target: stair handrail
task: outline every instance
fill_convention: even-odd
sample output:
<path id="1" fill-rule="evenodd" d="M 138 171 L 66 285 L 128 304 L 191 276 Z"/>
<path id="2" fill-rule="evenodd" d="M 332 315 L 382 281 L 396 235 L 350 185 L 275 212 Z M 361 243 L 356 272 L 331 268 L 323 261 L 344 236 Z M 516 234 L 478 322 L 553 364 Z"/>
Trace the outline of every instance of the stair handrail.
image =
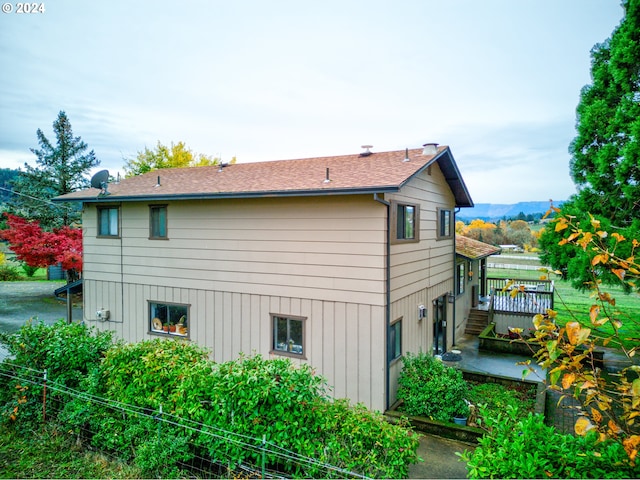
<path id="1" fill-rule="evenodd" d="M 495 287 L 491 287 L 490 290 L 490 295 L 488 309 L 488 322 L 489 324 L 493 321 L 494 309 Z"/>

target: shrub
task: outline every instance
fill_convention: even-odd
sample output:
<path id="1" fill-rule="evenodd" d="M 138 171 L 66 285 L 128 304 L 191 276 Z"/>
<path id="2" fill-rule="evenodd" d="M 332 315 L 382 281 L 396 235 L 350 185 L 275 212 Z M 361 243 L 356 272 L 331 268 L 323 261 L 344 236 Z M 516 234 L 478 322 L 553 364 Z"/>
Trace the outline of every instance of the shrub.
<path id="1" fill-rule="evenodd" d="M 189 342 L 154 340 L 127 345 L 120 345 L 109 350 L 99 368 L 88 377 L 85 386 L 88 393 L 107 399 L 108 403 L 121 402 L 145 409 L 146 415 L 126 415 L 106 404 L 90 404 L 81 399 L 70 401 L 65 411 L 65 424 L 79 433 L 87 426 L 96 433 L 89 440 L 94 447 L 115 452 L 124 459 L 134 459 L 145 475 L 162 476 L 179 472 L 180 464 L 197 455 L 207 455 L 233 468 L 241 464 L 261 464 L 263 443 L 267 446 L 266 465 L 294 476 L 310 477 L 327 475 L 321 464 L 327 463 L 373 476 L 388 477 L 406 477 L 408 464 L 416 461 L 417 435 L 401 426 L 388 424 L 383 417 L 360 406 L 351 407 L 346 401 L 334 402 L 328 398 L 326 380 L 315 374 L 308 364 L 297 366 L 287 359 L 279 358 L 268 360 L 258 355 L 220 364 L 209 361 L 207 352 Z M 285 462 L 273 452 L 283 450 L 319 460 L 317 464 L 303 466 L 294 462 Z M 147 433 L 158 428 L 158 423 L 148 414 L 157 415 L 160 405 L 173 424 L 162 426 L 162 438 Z M 210 435 L 183 428 L 180 419 L 196 423 L 216 434 Z M 172 456 L 166 456 L 166 438 L 171 438 Z M 242 437 L 242 444 L 232 441 Z"/>
<path id="2" fill-rule="evenodd" d="M 0 333 L 0 343 L 4 344 L 13 358 L 2 363 L 4 369 L 13 372 L 13 380 L 9 374 L 2 377 L 6 383 L 0 385 L 0 409 L 1 419 L 15 421 L 19 416 L 22 420 L 21 425 L 26 426 L 33 422 L 42 420 L 42 387 L 29 384 L 31 380 L 41 381 L 46 370 L 48 380 L 60 386 L 74 389 L 79 387 L 85 376 L 98 366 L 104 354 L 112 345 L 112 332 L 97 333 L 83 324 L 78 323 L 68 324 L 61 320 L 52 325 L 30 320 L 17 332 L 13 334 Z M 59 395 L 54 392 L 49 392 L 49 397 Z M 47 414 L 52 415 L 53 411 L 49 410 Z"/>
<path id="3" fill-rule="evenodd" d="M 473 404 L 478 405 L 485 405 L 490 412 L 505 410 L 509 406 L 518 407 L 518 411 L 525 416 L 529 411 L 533 411 L 535 407 L 535 398 L 530 395 L 525 391 L 520 392 L 497 383 L 482 383 L 478 384 L 471 384 L 467 399 Z"/>
<path id="4" fill-rule="evenodd" d="M 595 431 L 583 437 L 560 434 L 553 427 L 544 425 L 544 417 L 530 413 L 522 419 L 517 407 L 509 405 L 501 412 L 491 412 L 482 406 L 480 410 L 487 433 L 480 439 L 478 447 L 472 452 L 467 450 L 459 456 L 467 463 L 468 477 L 473 478 L 639 478 L 640 466 L 634 465 L 629 461 L 622 445 L 610 440 L 600 441 Z"/>
<path id="5" fill-rule="evenodd" d="M 99 367 L 88 375 L 82 386 L 87 394 L 108 400 L 100 403 L 86 402 L 85 398 L 76 398 L 67 403 L 62 420 L 78 435 L 87 430 L 94 433 L 89 440 L 94 447 L 114 453 L 124 460 L 131 460 L 139 453 L 138 465 L 148 475 L 161 476 L 178 470 L 175 464 L 193 456 L 184 453 L 184 447 L 191 439 L 191 435 L 177 426 L 163 426 L 162 438 L 178 438 L 183 450 L 181 454 L 168 457 L 160 451 L 157 437 L 147 435 L 158 428 L 158 424 L 151 415 L 157 413 L 161 407 L 167 415 L 180 415 L 187 417 L 202 407 L 213 387 L 211 383 L 211 363 L 205 350 L 192 343 L 156 339 L 132 344 L 118 344 L 109 349 Z M 120 404 L 135 406 L 143 415 L 123 415 Z M 154 452 L 160 456 L 154 459 Z"/>
<path id="6" fill-rule="evenodd" d="M 468 386 L 459 370 L 445 365 L 440 361 L 429 355 L 422 353 L 416 355 L 409 353 L 403 359 L 404 365 L 398 380 L 399 387 L 398 394 L 398 399 L 403 401 L 402 410 L 412 416 L 422 416 L 431 418 L 436 420 L 450 422 L 454 416 L 467 416 L 468 410 L 465 398 L 468 393 Z"/>
<path id="7" fill-rule="evenodd" d="M 6 264 L 2 264 L 0 267 L 0 281 L 17 281 L 21 279 L 21 276 L 17 267 L 10 265 Z"/>
<path id="8" fill-rule="evenodd" d="M 41 267 L 36 267 L 28 265 L 28 264 L 23 262 L 21 265 L 22 270 L 24 271 L 27 276 L 27 277 L 32 278 L 39 269 Z"/>

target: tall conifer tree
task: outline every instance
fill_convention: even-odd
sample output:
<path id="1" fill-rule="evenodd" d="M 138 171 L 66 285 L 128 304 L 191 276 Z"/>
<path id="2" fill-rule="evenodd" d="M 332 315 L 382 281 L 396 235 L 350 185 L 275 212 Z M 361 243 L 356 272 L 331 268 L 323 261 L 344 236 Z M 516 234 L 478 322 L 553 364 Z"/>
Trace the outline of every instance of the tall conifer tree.
<path id="1" fill-rule="evenodd" d="M 591 71 L 592 83 L 583 87 L 576 113 L 576 136 L 568 149 L 571 155 L 570 172 L 579 192 L 562 206 L 562 213 L 572 215 L 586 227 L 591 224 L 591 213 L 608 231 L 616 231 L 628 238 L 640 238 L 640 0 L 623 0 L 624 17 L 609 39 L 594 46 L 591 52 Z M 541 235 L 539 244 L 543 252 L 541 260 L 556 269 L 561 269 L 576 287 L 585 288 L 588 260 L 586 253 L 577 248 L 571 250 L 564 246 L 558 246 L 558 242 L 569 235 L 568 230 L 556 231 L 554 224 L 550 224 Z M 602 280 L 606 283 L 617 283 L 615 276 L 604 274 Z"/>
<path id="2" fill-rule="evenodd" d="M 68 204 L 53 205 L 50 201 L 54 197 L 88 187 L 89 183 L 87 176 L 89 170 L 100 164 L 92 150 L 87 153 L 88 145 L 78 137 L 74 137 L 69 119 L 64 111 L 60 111 L 57 118 L 53 123 L 53 129 L 56 139 L 56 146 L 52 144 L 41 130 L 36 130 L 40 148 L 31 150 L 37 157 L 35 168 L 25 163 L 24 169 L 13 182 L 15 195 L 9 210 L 31 220 L 37 220 L 44 229 L 48 230 L 65 225 L 69 225 L 79 220 L 81 214 L 70 209 Z"/>

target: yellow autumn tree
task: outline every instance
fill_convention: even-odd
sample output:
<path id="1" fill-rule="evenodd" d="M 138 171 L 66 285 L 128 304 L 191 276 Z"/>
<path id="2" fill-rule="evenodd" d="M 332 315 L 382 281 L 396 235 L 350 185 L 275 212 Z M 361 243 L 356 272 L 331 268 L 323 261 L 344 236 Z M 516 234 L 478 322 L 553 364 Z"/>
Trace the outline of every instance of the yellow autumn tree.
<path id="1" fill-rule="evenodd" d="M 154 150 L 146 147 L 143 151 L 139 151 L 135 158 L 125 160 L 125 164 L 124 168 L 126 177 L 136 176 L 154 170 L 166 168 L 178 168 L 208 166 L 217 165 L 220 159 L 212 156 L 199 153 L 195 153 L 184 144 L 184 142 L 172 143 L 168 146 L 158 142 Z M 236 163 L 235 156 L 230 163 Z"/>
<path id="2" fill-rule="evenodd" d="M 579 435 L 584 435 L 591 430 L 596 430 L 602 439 L 612 439 L 622 444 L 632 465 L 636 462 L 640 441 L 640 365 L 632 361 L 640 348 L 640 319 L 622 313 L 614 297 L 603 289 L 599 278 L 606 270 L 617 277 L 625 290 L 636 296 L 640 291 L 640 265 L 636 256 L 640 248 L 640 242 L 636 239 L 627 239 L 617 232 L 610 232 L 602 228 L 599 221 L 591 216 L 588 225 L 577 223 L 574 216 L 567 215 L 554 218 L 556 232 L 565 231 L 569 233 L 560 241 L 560 245 L 578 247 L 588 255 L 589 263 L 586 267 L 592 279 L 588 286 L 592 293 L 593 303 L 589 309 L 588 324 L 575 317 L 562 322 L 555 311 L 549 309 L 545 315 L 536 315 L 533 320 L 535 329 L 534 338 L 528 340 L 540 347 L 535 356 L 537 363 L 548 371 L 548 388 L 577 400 L 580 405 L 580 415 L 575 425 L 575 432 Z M 629 360 L 628 364 L 614 375 L 605 373 L 594 352 L 596 347 L 617 347 Z"/>

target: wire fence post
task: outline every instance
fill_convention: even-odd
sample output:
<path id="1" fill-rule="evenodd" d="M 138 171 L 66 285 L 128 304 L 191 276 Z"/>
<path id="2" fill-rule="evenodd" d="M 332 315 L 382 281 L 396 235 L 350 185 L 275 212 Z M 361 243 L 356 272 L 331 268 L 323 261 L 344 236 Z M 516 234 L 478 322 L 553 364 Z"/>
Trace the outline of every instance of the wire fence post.
<path id="1" fill-rule="evenodd" d="M 43 376 L 43 388 L 44 386 L 43 393 L 43 424 L 46 420 L 46 401 L 47 381 L 47 369 L 44 369 Z"/>
<path id="2" fill-rule="evenodd" d="M 158 421 L 158 431 L 157 436 L 158 444 L 160 444 L 161 438 L 161 432 L 162 420 L 163 408 L 161 403 L 159 406 L 159 413 L 157 417 L 156 417 Z"/>
<path id="3" fill-rule="evenodd" d="M 262 443 L 262 451 L 261 468 L 262 478 L 265 478 L 265 474 L 266 454 L 266 436 L 267 435 L 263 434 Z"/>

